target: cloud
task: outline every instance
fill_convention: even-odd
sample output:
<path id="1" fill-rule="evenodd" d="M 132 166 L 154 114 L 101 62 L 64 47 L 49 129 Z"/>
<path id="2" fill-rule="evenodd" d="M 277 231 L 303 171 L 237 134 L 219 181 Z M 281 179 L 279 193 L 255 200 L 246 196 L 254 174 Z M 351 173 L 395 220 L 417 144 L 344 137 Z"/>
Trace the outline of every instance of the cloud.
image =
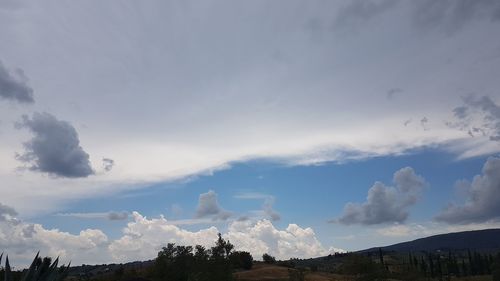
<path id="1" fill-rule="evenodd" d="M 461 204 L 456 204 L 452 203 L 448 206 L 439 214 L 434 218 L 438 221 L 453 224 L 461 224 L 478 223 L 492 221 L 500 221 L 500 158 L 496 157 L 489 157 L 483 167 L 482 174 L 474 176 L 472 183 L 464 180 L 459 182 L 461 187 L 466 193 L 465 203 Z"/>
<path id="2" fill-rule="evenodd" d="M 400 88 L 392 88 L 388 90 L 386 94 L 387 99 L 391 100 L 391 99 L 395 98 L 398 94 L 402 93 L 404 91 Z"/>
<path id="3" fill-rule="evenodd" d="M 129 216 L 129 213 L 124 211 L 120 212 L 110 211 L 111 212 L 107 212 L 75 213 L 59 213 L 55 215 L 57 216 L 70 217 L 86 219 L 104 219 L 113 221 L 118 220 L 127 220 Z"/>
<path id="4" fill-rule="evenodd" d="M 27 79 L 24 74 L 22 70 L 18 69 L 14 71 L 9 71 L 3 64 L 0 60 L 0 98 L 2 99 L 14 101 L 21 103 L 34 103 L 33 90 L 27 83 Z"/>
<path id="5" fill-rule="evenodd" d="M 379 15 L 396 5 L 398 1 L 390 0 L 353 0 L 349 1 L 343 1 L 344 5 L 339 8 L 334 24 L 334 27 L 356 26 L 357 25 L 366 22 L 374 17 Z"/>
<path id="6" fill-rule="evenodd" d="M 16 174 L 17 161 L 0 161 L 0 175 L 13 184 L 0 187 L 2 191 L 13 189 L 19 192 L 3 195 L 3 202 L 17 205 L 20 212 L 41 210 L 46 211 L 77 197 L 95 197 L 98 189 L 118 192 L 134 187 L 138 188 L 160 182 L 177 180 L 253 159 L 263 159 L 293 165 L 313 165 L 327 161 L 342 161 L 400 154 L 413 149 L 436 145 L 442 147 L 458 139 L 472 140 L 438 122 L 448 117 L 450 102 L 460 99 L 458 90 L 492 92 L 500 83 L 492 74 L 498 69 L 498 60 L 479 61 L 481 57 L 498 54 L 499 39 L 497 22 L 483 21 L 449 37 L 417 33 L 409 23 L 411 1 L 399 2 L 387 9 L 388 2 L 379 0 L 353 3 L 356 7 L 342 10 L 347 14 L 355 10 L 352 21 L 346 14 L 345 25 L 365 23 L 353 33 L 331 28 L 342 7 L 349 5 L 350 1 L 326 1 L 315 4 L 302 4 L 298 2 L 265 4 L 253 1 L 208 5 L 202 9 L 194 9 L 190 6 L 153 2 L 141 6 L 141 13 L 134 13 L 138 8 L 133 0 L 119 7 L 86 2 L 76 6 L 47 7 L 36 2 L 24 2 L 18 11 L 0 19 L 0 31 L 3 51 L 11 61 L 20 63 L 33 81 L 40 108 L 49 108 L 75 125 L 83 123 L 88 126 L 81 144 L 96 169 L 103 170 L 101 156 L 109 156 L 120 165 L 110 172 L 91 179 L 96 187 L 92 188 L 89 180 L 68 182 L 36 173 L 25 173 L 21 181 Z M 5 159 L 19 150 L 17 145 L 23 136 L 22 131 L 12 135 L 2 134 L 0 158 Z M 404 97 L 386 101 L 384 93 L 394 86 L 405 90 Z M 0 119 L 4 122 L 20 113 L 5 106 L 0 111 Z M 49 187 L 34 196 L 31 185 L 35 180 Z M 429 131 L 416 130 L 423 115 L 429 118 Z M 303 25 L 312 19 L 316 34 L 315 39 Z M 269 16 L 264 19 L 235 22 L 233 17 L 255 19 L 261 17 L 264 10 Z M 44 201 L 52 200 L 54 204 L 35 204 L 43 197 Z M 406 127 L 401 124 L 410 117 L 415 121 Z M 178 26 L 190 26 L 189 33 L 179 30 Z M 71 103 L 80 105 L 80 111 L 67 106 Z M 85 30 L 76 36 L 67 30 Z M 178 38 L 175 45 L 168 40 L 173 37 Z M 35 38 L 39 44 L 26 44 Z M 92 23 L 88 21 L 88 13 L 93 15 Z M 455 63 L 445 63 L 450 57 Z M 55 192 L 55 188 L 68 191 Z M 95 13 L 96 5 L 101 13 Z"/>
<path id="7" fill-rule="evenodd" d="M 16 210 L 11 207 L 4 205 L 1 202 L 0 205 L 0 222 L 2 221 L 6 221 L 10 220 L 16 216 L 17 214 Z"/>
<path id="8" fill-rule="evenodd" d="M 380 235 L 384 237 L 397 238 L 403 238 L 406 240 L 413 239 L 435 235 L 442 234 L 457 232 L 476 230 L 496 228 L 500 227 L 500 222 L 478 223 L 473 223 L 465 225 L 450 225 L 445 223 L 433 222 L 424 222 L 422 223 L 413 223 L 405 225 L 400 224 L 396 224 L 376 229 L 375 232 Z"/>
<path id="9" fill-rule="evenodd" d="M 329 254 L 329 250 L 325 249 L 316 237 L 315 231 L 311 228 L 303 228 L 295 224 L 289 224 L 286 229 L 280 230 L 275 227 L 270 220 L 263 219 L 253 223 L 248 221 L 242 222 L 234 222 L 229 226 L 228 231 L 224 236 L 239 249 L 251 252 L 254 257 L 261 257 L 263 253 L 268 253 L 280 259 L 287 259 L 292 257 L 305 258 L 316 257 Z"/>
<path id="10" fill-rule="evenodd" d="M 264 213 L 273 221 L 277 221 L 281 219 L 281 217 L 280 213 L 279 213 L 273 209 L 273 206 L 274 200 L 272 201 L 268 201 L 264 202 L 263 209 Z"/>
<path id="11" fill-rule="evenodd" d="M 90 263 L 94 264 L 99 263 L 109 262 L 111 258 L 107 250 L 108 242 L 108 238 L 101 230 L 93 229 L 82 230 L 77 234 L 72 234 L 54 229 L 46 229 L 42 225 L 29 223 L 25 222 L 14 217 L 16 212 L 11 208 L 7 208 L 9 217 L 9 220 L 0 220 L 0 248 L 8 253 L 13 262 L 17 266 L 25 266 L 29 264 L 37 251 L 41 251 L 42 254 L 54 257 L 59 256 L 63 262 L 67 263 L 73 260 L 73 264 Z M 3 204 L 0 210 L 5 215 Z"/>
<path id="12" fill-rule="evenodd" d="M 447 125 L 451 128 L 455 128 L 466 132 L 472 137 L 487 137 L 493 141 L 500 141 L 500 106 L 496 104 L 494 100 L 488 96 L 484 96 L 478 97 L 473 95 L 469 95 L 462 98 L 464 105 L 456 107 L 453 111 L 455 120 L 451 122 L 447 122 Z"/>
<path id="13" fill-rule="evenodd" d="M 258 193 L 251 192 L 247 193 L 242 193 L 235 196 L 233 196 L 237 199 L 256 200 L 263 200 L 262 211 L 265 217 L 271 219 L 271 221 L 277 221 L 281 219 L 281 216 L 273 207 L 275 201 L 275 197 L 271 195 L 262 193 Z M 244 220 L 244 218 L 248 218 L 245 216 L 239 218 L 239 220 Z"/>
<path id="14" fill-rule="evenodd" d="M 463 28 L 469 22 L 480 19 L 494 21 L 500 20 L 500 3 L 495 0 L 476 0 L 472 1 L 468 0 L 444 0 L 440 1 L 426 0 L 421 1 L 412 1 L 413 8 L 412 11 L 412 18 L 415 25 L 420 28 L 430 29 L 431 28 L 443 28 L 446 32 L 451 33 L 455 32 Z"/>
<path id="15" fill-rule="evenodd" d="M 429 121 L 427 117 L 424 116 L 420 121 L 420 123 L 422 127 L 424 130 L 428 130 L 428 129 L 427 125 Z"/>
<path id="16" fill-rule="evenodd" d="M 115 164 L 114 160 L 112 159 L 107 158 L 103 158 L 102 160 L 103 164 L 103 167 L 106 172 L 107 172 L 111 171 Z"/>
<path id="17" fill-rule="evenodd" d="M 322 246 L 312 228 L 302 228 L 295 224 L 289 224 L 287 228 L 282 230 L 277 229 L 270 221 L 265 219 L 254 222 L 247 221 L 241 222 L 232 222 L 229 226 L 227 232 L 223 233 L 223 237 L 235 245 L 236 250 L 248 251 L 256 258 L 261 257 L 263 253 L 268 253 L 280 259 L 285 259 L 293 257 L 306 258 L 326 255 L 331 252 Z M 175 243 L 183 245 L 193 245 L 198 244 L 208 247 L 212 246 L 217 237 L 218 229 L 213 226 L 193 232 L 183 229 L 171 224 L 164 217 L 149 219 L 134 211 L 134 221 L 129 223 L 123 231 L 124 235 L 110 244 L 109 250 L 115 261 L 125 261 L 133 259 L 150 259 L 156 256 L 157 252 L 167 243 Z"/>
<path id="18" fill-rule="evenodd" d="M 170 224 L 164 217 L 148 219 L 137 212 L 133 212 L 134 221 L 128 223 L 124 229 L 122 237 L 112 242 L 109 248 L 110 253 L 115 261 L 127 261 L 132 259 L 143 260 L 154 258 L 159 250 L 168 243 L 175 243 L 183 245 L 198 245 L 211 246 L 216 239 L 218 232 L 217 228 L 212 226 L 206 229 L 202 229 L 194 232 L 179 228 L 178 226 Z"/>
<path id="19" fill-rule="evenodd" d="M 60 256 L 62 262 L 70 262 L 76 265 L 83 263 L 92 264 L 119 262 L 128 262 L 134 260 L 148 260 L 156 257 L 158 251 L 168 243 L 175 243 L 181 245 L 202 245 L 210 248 L 214 243 L 220 230 L 213 226 L 195 231 L 186 230 L 176 225 L 163 217 L 149 219 L 137 212 L 132 212 L 132 219 L 123 229 L 122 235 L 114 240 L 110 240 L 105 233 L 98 229 L 89 229 L 83 230 L 76 234 L 72 234 L 55 229 L 47 229 L 39 224 L 33 224 L 18 220 L 0 221 L 0 248 L 6 251 L 16 265 L 28 265 L 36 252 L 40 250 L 43 255 Z M 313 229 L 308 227 L 304 229 L 296 224 L 289 224 L 286 228 L 281 230 L 277 228 L 269 220 L 263 219 L 255 222 L 247 221 L 235 221 L 230 223 L 223 237 L 231 242 L 239 250 L 249 251 L 255 258 L 259 258 L 264 253 L 268 253 L 280 259 L 286 259 L 294 257 L 307 258 L 325 255 L 340 249 L 332 247 L 327 249 L 319 242 Z"/>
<path id="20" fill-rule="evenodd" d="M 124 220 L 128 219 L 128 212 L 109 212 L 107 218 L 110 220 Z"/>
<path id="21" fill-rule="evenodd" d="M 24 143 L 25 152 L 17 156 L 17 159 L 27 164 L 30 170 L 37 171 L 59 177 L 65 177 L 72 178 L 85 177 L 94 174 L 89 160 L 89 156 L 80 145 L 78 134 L 74 127 L 70 123 L 60 120 L 48 113 L 34 113 L 32 118 L 24 116 L 22 121 L 18 125 L 19 128 L 28 128 L 34 135 L 30 141 Z"/>
<path id="22" fill-rule="evenodd" d="M 345 206 L 342 215 L 337 219 L 331 221 L 334 222 L 348 225 L 353 224 L 362 224 L 367 225 L 398 222 L 404 222 L 408 216 L 408 208 L 412 206 L 418 201 L 421 191 L 426 184 L 424 178 L 416 174 L 411 167 L 405 167 L 394 173 L 393 180 L 395 187 L 387 186 L 380 182 L 376 182 L 368 191 L 367 201 L 361 204 L 348 202 Z"/>
<path id="23" fill-rule="evenodd" d="M 217 198 L 217 194 L 213 190 L 209 190 L 207 193 L 203 193 L 199 195 L 199 199 L 195 217 L 198 218 L 212 217 L 215 220 L 227 220 L 231 215 L 231 213 L 223 209 L 219 204 Z"/>

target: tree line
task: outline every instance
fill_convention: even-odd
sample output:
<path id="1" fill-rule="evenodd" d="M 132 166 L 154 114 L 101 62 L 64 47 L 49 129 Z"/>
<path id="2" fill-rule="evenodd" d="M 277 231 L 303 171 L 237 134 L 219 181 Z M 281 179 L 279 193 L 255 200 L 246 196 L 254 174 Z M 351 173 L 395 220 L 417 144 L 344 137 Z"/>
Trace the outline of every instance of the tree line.
<path id="1" fill-rule="evenodd" d="M 234 251 L 234 246 L 228 241 L 224 240 L 220 233 L 214 246 L 208 249 L 200 245 L 194 247 L 177 245 L 170 243 L 159 252 L 154 264 L 152 271 L 152 276 L 154 280 L 163 281 L 209 281 L 213 280 L 226 281 L 233 280 L 233 271 L 237 269 L 251 269 L 253 264 L 253 257 L 249 252 L 241 251 Z"/>
<path id="2" fill-rule="evenodd" d="M 457 277 L 466 276 L 487 275 L 494 274 L 494 276 L 498 276 L 495 280 L 500 280 L 500 257 L 500 253 L 495 256 L 491 254 L 484 254 L 468 250 L 466 254 L 457 254 L 450 251 L 447 253 L 443 252 L 433 253 L 428 253 L 421 255 L 409 253 L 406 262 L 409 271 L 417 271 L 427 277 L 434 278 L 441 280 L 449 280 L 453 276 Z"/>

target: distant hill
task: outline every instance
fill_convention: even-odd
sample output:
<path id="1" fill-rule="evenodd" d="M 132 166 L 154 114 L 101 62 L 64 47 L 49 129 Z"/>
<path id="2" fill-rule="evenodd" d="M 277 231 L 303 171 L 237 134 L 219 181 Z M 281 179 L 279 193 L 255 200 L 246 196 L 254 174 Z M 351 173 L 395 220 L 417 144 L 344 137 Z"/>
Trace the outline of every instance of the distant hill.
<path id="1" fill-rule="evenodd" d="M 486 252 L 500 252 L 500 229 L 488 229 L 486 230 L 469 231 L 436 235 L 407 242 L 381 247 L 383 251 L 403 252 L 434 251 L 441 250 L 444 251 L 460 251 L 470 249 L 471 251 Z M 361 253 L 365 253 L 378 251 L 379 247 L 358 251 Z"/>

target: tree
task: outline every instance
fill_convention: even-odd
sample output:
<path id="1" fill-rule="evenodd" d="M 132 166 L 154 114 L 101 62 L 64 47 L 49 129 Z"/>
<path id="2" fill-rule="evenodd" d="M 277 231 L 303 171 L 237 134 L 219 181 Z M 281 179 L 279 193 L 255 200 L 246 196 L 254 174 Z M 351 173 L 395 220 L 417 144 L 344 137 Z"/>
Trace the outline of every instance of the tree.
<path id="1" fill-rule="evenodd" d="M 226 241 L 222 238 L 221 233 L 218 233 L 218 238 L 215 246 L 211 248 L 212 257 L 215 258 L 227 258 L 230 254 L 234 247 L 229 241 Z"/>
<path id="2" fill-rule="evenodd" d="M 492 272 L 492 280 L 495 281 L 500 281 L 500 252 L 493 261 L 491 270 Z"/>
<path id="3" fill-rule="evenodd" d="M 427 275 L 427 263 L 425 261 L 423 256 L 421 257 L 420 268 L 421 272 L 423 272 L 426 277 Z"/>
<path id="4" fill-rule="evenodd" d="M 383 252 L 381 248 L 380 247 L 378 252 L 379 256 L 379 260 L 381 265 L 384 265 L 384 261 Z M 411 263 L 411 258 L 410 261 Z"/>
<path id="5" fill-rule="evenodd" d="M 229 259 L 233 268 L 238 269 L 243 269 L 248 270 L 252 268 L 253 262 L 253 258 L 249 252 L 241 251 L 235 251 L 230 254 Z"/>
<path id="6" fill-rule="evenodd" d="M 262 257 L 263 261 L 268 264 L 274 264 L 276 261 L 275 257 L 272 256 L 266 253 L 264 253 Z"/>

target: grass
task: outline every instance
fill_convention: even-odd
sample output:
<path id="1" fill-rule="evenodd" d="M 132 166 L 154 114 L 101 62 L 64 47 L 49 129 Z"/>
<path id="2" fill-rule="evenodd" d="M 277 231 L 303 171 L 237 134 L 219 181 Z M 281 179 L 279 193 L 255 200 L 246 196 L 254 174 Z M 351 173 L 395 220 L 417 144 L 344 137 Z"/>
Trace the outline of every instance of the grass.
<path id="1" fill-rule="evenodd" d="M 289 281 L 289 270 L 296 270 L 280 266 L 258 263 L 250 270 L 238 272 L 234 274 L 236 280 L 241 281 Z M 323 272 L 313 272 L 307 271 L 305 274 L 305 281 L 355 281 L 357 277 L 349 275 L 335 274 Z M 491 275 L 486 275 L 482 276 L 464 277 L 457 278 L 455 277 L 451 278 L 451 281 L 491 281 Z M 427 281 L 430 280 L 426 278 L 421 281 Z M 391 281 L 400 281 L 396 279 L 391 279 Z M 432 281 L 438 280 L 437 278 Z"/>

